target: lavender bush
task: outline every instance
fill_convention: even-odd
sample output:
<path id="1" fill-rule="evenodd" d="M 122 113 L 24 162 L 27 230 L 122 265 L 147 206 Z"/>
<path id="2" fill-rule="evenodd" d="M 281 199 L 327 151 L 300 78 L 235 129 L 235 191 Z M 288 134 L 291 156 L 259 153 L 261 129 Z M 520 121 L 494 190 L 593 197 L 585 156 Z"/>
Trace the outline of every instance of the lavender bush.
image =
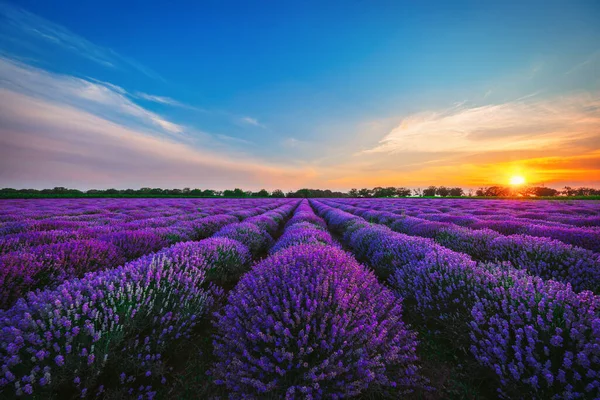
<path id="1" fill-rule="evenodd" d="M 236 240 L 247 246 L 253 256 L 256 256 L 267 251 L 273 243 L 273 239 L 268 233 L 252 223 L 244 222 L 242 223 L 238 223 L 227 225 L 216 233 L 213 237 L 223 237 Z"/>
<path id="2" fill-rule="evenodd" d="M 109 243 L 97 240 L 76 240 L 67 242 L 34 247 L 29 249 L 5 254 L 0 257 L 0 307 L 5 308 L 13 304 L 15 300 L 31 290 L 55 285 L 68 278 L 81 276 L 85 273 L 107 268 L 112 268 L 122 264 L 124 260 L 118 248 Z"/>
<path id="3" fill-rule="evenodd" d="M 400 302 L 369 272 L 351 257 L 337 248 L 318 245 L 300 245 L 283 250 L 260 263 L 249 273 L 244 276 L 229 296 L 227 306 L 216 317 L 215 324 L 217 331 L 214 342 L 214 354 L 218 361 L 212 371 L 217 383 L 225 385 L 234 397 L 340 398 L 359 394 L 368 389 L 394 387 L 406 392 L 417 384 L 416 349 L 415 335 L 402 323 Z"/>
<path id="4" fill-rule="evenodd" d="M 133 386 L 161 376 L 165 371 L 163 363 L 164 351 L 173 341 L 187 337 L 199 318 L 206 313 L 220 292 L 216 288 L 202 289 L 208 262 L 201 257 L 178 257 L 177 253 L 181 248 L 176 247 L 159 254 L 147 256 L 118 268 L 89 274 L 82 278 L 67 281 L 55 289 L 36 293 L 32 292 L 9 310 L 0 312 L 0 358 L 4 374 L 0 381 L 0 393 L 8 396 L 33 394 L 40 397 L 53 393 L 75 393 L 84 395 L 88 392 L 102 391 L 103 382 L 122 381 L 123 385 Z"/>
<path id="5" fill-rule="evenodd" d="M 574 293 L 568 285 L 529 276 L 517 278 L 510 276 L 503 284 L 485 292 L 472 310 L 471 336 L 473 343 L 470 349 L 478 361 L 495 372 L 500 381 L 499 394 L 505 398 L 567 399 L 595 399 L 600 397 L 600 298 L 589 292 Z"/>
<path id="6" fill-rule="evenodd" d="M 223 237 L 208 238 L 200 242 L 193 242 L 181 243 L 173 247 L 175 254 L 170 253 L 170 257 L 176 261 L 182 263 L 190 259 L 199 257 L 207 262 L 207 266 L 206 277 L 207 281 L 223 284 L 232 281 L 236 279 L 249 268 L 252 258 L 250 252 L 246 246 L 236 240 Z"/>

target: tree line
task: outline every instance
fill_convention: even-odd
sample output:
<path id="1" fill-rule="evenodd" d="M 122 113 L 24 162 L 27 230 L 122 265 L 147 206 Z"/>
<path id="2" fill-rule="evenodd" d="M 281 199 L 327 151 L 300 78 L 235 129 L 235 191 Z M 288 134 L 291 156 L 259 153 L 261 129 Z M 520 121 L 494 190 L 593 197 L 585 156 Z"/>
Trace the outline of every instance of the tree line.
<path id="1" fill-rule="evenodd" d="M 498 186 L 482 187 L 476 190 L 469 189 L 466 193 L 461 187 L 431 186 L 424 188 L 411 189 L 404 187 L 394 187 L 354 188 L 346 192 L 318 189 L 311 189 L 305 188 L 285 193 L 281 190 L 277 189 L 270 192 L 264 189 L 255 192 L 243 190 L 239 188 L 224 190 L 202 189 L 194 188 L 172 189 L 152 188 L 146 187 L 139 189 L 92 189 L 85 191 L 63 187 L 57 187 L 50 189 L 18 189 L 8 188 L 0 189 L 0 198 L 72 197 L 195 197 L 218 198 L 339 198 L 347 197 L 352 198 L 426 197 L 513 197 L 517 196 L 528 197 L 581 197 L 600 196 L 600 189 L 585 187 L 574 188 L 567 186 L 560 190 L 543 186 L 532 186 L 516 188 L 507 186 Z"/>

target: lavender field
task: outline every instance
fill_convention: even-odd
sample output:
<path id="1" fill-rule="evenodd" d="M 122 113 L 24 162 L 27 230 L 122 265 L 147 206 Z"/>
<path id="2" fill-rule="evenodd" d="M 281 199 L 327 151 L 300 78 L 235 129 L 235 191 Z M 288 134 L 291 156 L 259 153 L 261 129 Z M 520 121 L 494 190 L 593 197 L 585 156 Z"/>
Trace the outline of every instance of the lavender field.
<path id="1" fill-rule="evenodd" d="M 600 399 L 600 296 L 600 202 L 590 201 L 541 201 L 439 199 L 81 199 L 3 200 L 0 208 L 0 398 L 64 399 L 77 398 L 287 398 L 291 399 L 384 398 L 444 399 L 456 398 Z"/>

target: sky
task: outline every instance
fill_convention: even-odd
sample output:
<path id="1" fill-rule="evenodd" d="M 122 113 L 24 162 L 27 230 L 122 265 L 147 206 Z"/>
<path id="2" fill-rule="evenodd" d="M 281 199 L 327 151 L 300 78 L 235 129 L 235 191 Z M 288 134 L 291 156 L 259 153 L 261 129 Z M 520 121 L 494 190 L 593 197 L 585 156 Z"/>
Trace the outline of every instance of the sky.
<path id="1" fill-rule="evenodd" d="M 157 187 L 184 188 L 298 189 L 304 187 L 346 190 L 354 187 L 443 185 L 470 188 L 508 183 L 511 176 L 522 175 L 528 183 L 550 186 L 600 186 L 600 3 L 596 1 L 394 1 L 260 2 L 198 1 L 159 2 L 141 1 L 0 1 L 0 187 L 29 188 L 65 187 L 89 189 Z"/>

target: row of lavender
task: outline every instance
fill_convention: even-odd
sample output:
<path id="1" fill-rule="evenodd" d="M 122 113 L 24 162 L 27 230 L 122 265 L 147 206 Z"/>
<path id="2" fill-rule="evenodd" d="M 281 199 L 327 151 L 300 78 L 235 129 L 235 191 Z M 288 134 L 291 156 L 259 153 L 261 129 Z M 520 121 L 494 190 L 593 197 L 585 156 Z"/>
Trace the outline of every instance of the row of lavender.
<path id="1" fill-rule="evenodd" d="M 544 237 L 559 240 L 565 243 L 595 251 L 600 251 L 600 226 L 578 227 L 549 220 L 553 214 L 555 218 L 566 217 L 571 220 L 576 219 L 590 222 L 596 219 L 600 222 L 600 202 L 585 202 L 580 206 L 575 206 L 579 212 L 583 209 L 598 215 L 590 217 L 585 215 L 578 217 L 560 214 L 561 204 L 536 202 L 533 205 L 538 205 L 536 213 L 528 212 L 523 209 L 512 209 L 508 212 L 502 208 L 505 202 L 497 202 L 488 205 L 484 202 L 461 202 L 469 205 L 460 204 L 458 200 L 439 201 L 435 208 L 425 202 L 417 204 L 408 200 L 385 200 L 365 202 L 366 201 L 344 201 L 345 204 L 376 210 L 381 210 L 424 220 L 439 222 L 439 226 L 446 224 L 454 224 L 474 229 L 490 229 L 505 235 L 520 234 L 538 237 Z M 533 203 L 520 202 L 531 208 Z M 556 213 L 551 214 L 550 209 Z"/>
<path id="2" fill-rule="evenodd" d="M 30 293 L 6 311 L 0 311 L 0 397 L 31 395 L 41 398 L 103 395 L 106 390 L 118 398 L 127 395 L 149 399 L 155 396 L 156 386 L 166 383 L 170 369 L 170 349 L 179 342 L 191 338 L 197 324 L 210 313 L 221 300 L 223 291 L 218 285 L 238 276 L 248 268 L 252 259 L 261 255 L 271 246 L 273 240 L 269 232 L 274 233 L 296 206 L 296 202 L 288 202 L 272 210 L 224 226 L 209 239 L 180 243 L 115 268 L 89 273 L 83 277 L 66 280 L 56 288 Z"/>
<path id="3" fill-rule="evenodd" d="M 499 379 L 499 394 L 507 398 L 568 399 L 600 397 L 600 297 L 588 291 L 577 293 L 567 284 L 539 278 L 505 264 L 479 264 L 464 254 L 450 250 L 429 239 L 401 234 L 381 225 L 373 225 L 363 218 L 318 201 L 312 201 L 313 206 L 358 258 L 372 266 L 380 276 L 387 277 L 390 286 L 402 297 L 411 321 L 445 337 L 452 337 L 450 343 L 458 349 L 467 348 L 478 362 L 493 371 Z"/>
<path id="4" fill-rule="evenodd" d="M 207 199 L 191 200 L 166 200 L 162 203 L 148 199 L 113 200 L 115 203 L 106 203 L 106 199 L 96 199 L 97 203 L 85 203 L 81 200 L 46 201 L 42 203 L 38 200 L 20 200 L 19 207 L 4 201 L 0 210 L 2 215 L 11 216 L 11 221 L 0 223 L 0 254 L 17 250 L 24 250 L 36 245 L 51 244 L 77 239 L 89 239 L 108 236 L 117 232 L 141 231 L 152 229 L 157 231 L 159 235 L 165 237 L 189 234 L 194 221 L 207 216 L 222 214 L 230 214 L 243 218 L 247 212 L 255 207 L 273 207 L 278 201 L 252 200 L 246 202 L 239 200 L 228 200 L 219 202 Z M 74 214 L 73 206 L 79 206 L 78 213 Z"/>
<path id="5" fill-rule="evenodd" d="M 452 250 L 470 255 L 474 260 L 484 262 L 509 262 L 516 268 L 524 269 L 544 279 L 551 279 L 571 284 L 576 291 L 591 290 L 597 293 L 600 289 L 600 253 L 567 244 L 560 241 L 547 238 L 524 235 L 504 235 L 489 229 L 474 230 L 453 224 L 427 220 L 398 214 L 390 211 L 365 208 L 366 203 L 359 203 L 362 207 L 351 206 L 349 201 L 324 201 L 324 202 L 377 223 L 385 225 L 397 232 L 434 239 L 437 243 Z"/>
<path id="6" fill-rule="evenodd" d="M 475 217 L 483 220 L 506 219 L 545 225 L 570 227 L 600 227 L 600 206 L 598 201 L 559 201 L 487 200 L 464 201 L 464 199 L 415 199 L 406 198 L 402 199 L 372 199 L 368 201 L 376 207 L 393 205 L 403 210 L 409 216 L 422 216 L 430 214 L 437 214 L 460 215 L 466 217 Z M 353 201 L 366 202 L 356 199 Z"/>
<path id="7" fill-rule="evenodd" d="M 351 256 L 340 249 L 327 231 L 325 221 L 316 215 L 305 199 L 296 211 L 278 242 L 270 249 L 271 256 L 252 268 L 229 294 L 227 304 L 216 317 L 215 324 L 217 331 L 214 342 L 214 351 L 217 361 L 211 371 L 216 383 L 226 387 L 232 398 L 346 398 L 376 389 L 379 396 L 391 388 L 396 396 L 419 386 L 415 335 L 402 322 L 401 302 L 374 275 Z"/>
<path id="8" fill-rule="evenodd" d="M 121 212 L 136 211 L 138 219 L 116 223 L 114 219 L 95 213 L 96 219 L 92 221 L 78 221 L 75 227 L 72 221 L 59 216 L 39 219 L 22 219 L 20 223 L 24 232 L 8 234 L 0 238 L 0 307 L 4 308 L 29 291 L 54 285 L 72 277 L 79 277 L 85 273 L 115 267 L 178 242 L 202 239 L 212 235 L 223 226 L 254 216 L 283 203 L 259 201 L 244 203 L 238 200 L 219 203 L 202 200 L 193 204 L 178 204 L 172 201 L 141 214 L 137 213 L 145 204 L 136 202 L 133 206 L 122 203 L 110 206 L 109 214 L 127 215 Z M 65 211 L 61 204 L 41 208 L 41 215 L 54 211 L 60 214 Z M 31 208 L 37 204 L 24 201 Z M 36 211 L 31 211 L 25 214 L 31 217 Z M 201 205 L 202 212 L 197 211 Z M 196 209 L 195 214 L 190 208 Z"/>

